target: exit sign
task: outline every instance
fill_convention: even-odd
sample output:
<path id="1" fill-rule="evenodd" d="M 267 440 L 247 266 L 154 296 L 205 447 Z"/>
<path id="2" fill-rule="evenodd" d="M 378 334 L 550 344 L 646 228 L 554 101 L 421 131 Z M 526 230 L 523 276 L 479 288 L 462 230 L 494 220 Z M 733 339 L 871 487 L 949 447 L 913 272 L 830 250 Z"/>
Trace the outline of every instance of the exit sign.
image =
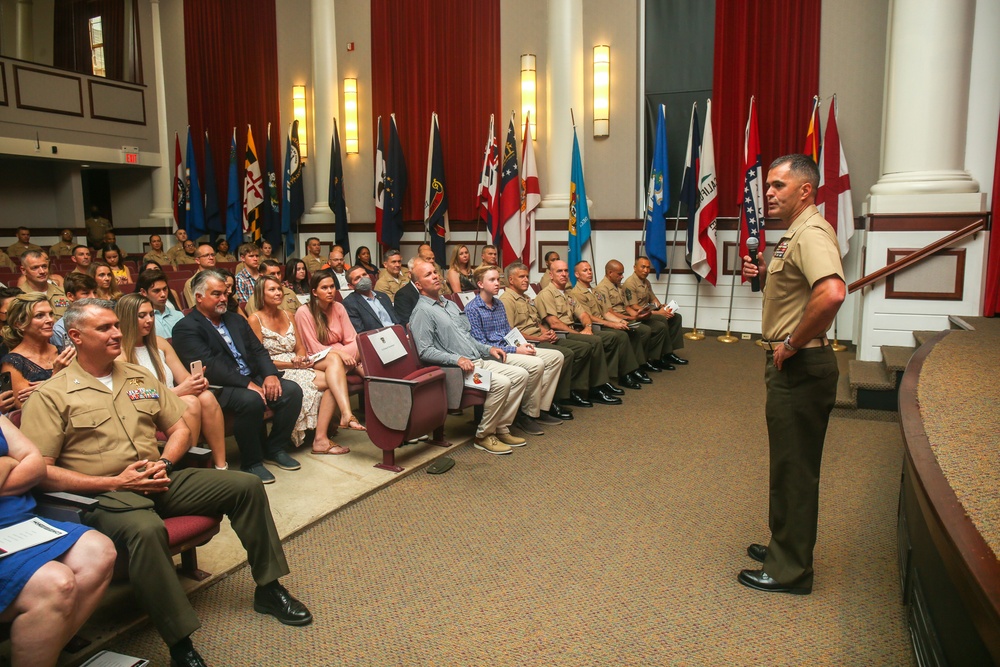
<path id="1" fill-rule="evenodd" d="M 131 164 L 135 165 L 139 164 L 139 151 L 138 147 L 132 147 L 122 146 L 122 162 L 125 164 Z"/>

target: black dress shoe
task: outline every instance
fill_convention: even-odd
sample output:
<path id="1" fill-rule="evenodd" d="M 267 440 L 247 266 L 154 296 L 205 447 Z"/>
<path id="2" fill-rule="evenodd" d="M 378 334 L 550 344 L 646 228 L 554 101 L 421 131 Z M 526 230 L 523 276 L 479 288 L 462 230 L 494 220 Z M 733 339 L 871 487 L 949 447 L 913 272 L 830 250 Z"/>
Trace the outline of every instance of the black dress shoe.
<path id="1" fill-rule="evenodd" d="M 637 379 L 632 376 L 631 374 L 627 374 L 619 379 L 619 382 L 623 387 L 634 390 L 641 390 L 642 386 Z"/>
<path id="2" fill-rule="evenodd" d="M 609 382 L 599 387 L 599 388 L 606 393 L 613 395 L 619 396 L 624 395 L 625 392 Z"/>
<path id="3" fill-rule="evenodd" d="M 207 667 L 207 664 L 197 651 L 192 647 L 186 651 L 177 653 L 171 653 L 171 667 Z"/>
<path id="4" fill-rule="evenodd" d="M 569 400 L 569 404 L 576 407 L 588 408 L 593 407 L 592 402 L 586 398 L 575 391 L 572 391 Z"/>
<path id="5" fill-rule="evenodd" d="M 283 624 L 293 626 L 302 626 L 310 624 L 313 619 L 311 612 L 299 601 L 294 597 L 278 582 L 274 581 L 264 586 L 258 586 L 255 591 L 253 609 L 259 613 L 272 615 Z"/>
<path id="6" fill-rule="evenodd" d="M 622 404 L 622 400 L 616 396 L 610 395 L 602 389 L 592 389 L 589 395 L 589 399 L 594 403 L 598 403 L 608 405 L 618 405 Z"/>
<path id="7" fill-rule="evenodd" d="M 666 356 L 666 358 L 670 363 L 678 365 L 687 365 L 689 362 L 689 360 L 680 357 L 672 353 Z"/>
<path id="8" fill-rule="evenodd" d="M 647 374 L 641 370 L 633 371 L 632 375 L 635 380 L 643 384 L 652 384 L 653 382 L 651 378 Z"/>
<path id="9" fill-rule="evenodd" d="M 754 543 L 748 546 L 746 552 L 749 557 L 754 560 L 763 563 L 765 560 L 769 549 L 763 545 Z"/>
<path id="10" fill-rule="evenodd" d="M 670 363 L 667 357 L 665 357 L 660 360 L 660 366 L 662 370 L 671 371 L 676 370 L 675 366 Z"/>
<path id="11" fill-rule="evenodd" d="M 749 588 L 766 592 L 775 592 L 788 593 L 798 595 L 807 595 L 811 593 L 811 587 L 798 587 L 781 584 L 769 576 L 762 570 L 742 570 L 738 576 L 738 582 Z"/>
<path id="12" fill-rule="evenodd" d="M 557 419 L 565 421 L 572 420 L 573 416 L 572 412 L 566 408 L 553 403 L 548 412 L 548 414 Z"/>
<path id="13" fill-rule="evenodd" d="M 648 361 L 641 366 L 640 365 L 640 369 L 645 372 L 649 372 L 658 373 L 663 370 L 655 363 L 651 361 Z"/>

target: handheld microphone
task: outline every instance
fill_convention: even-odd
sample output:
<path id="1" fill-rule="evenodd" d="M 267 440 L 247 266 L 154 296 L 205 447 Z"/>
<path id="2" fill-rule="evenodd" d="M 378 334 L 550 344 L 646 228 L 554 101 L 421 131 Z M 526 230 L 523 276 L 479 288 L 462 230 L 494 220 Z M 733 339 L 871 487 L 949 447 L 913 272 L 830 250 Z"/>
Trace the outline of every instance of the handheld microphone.
<path id="1" fill-rule="evenodd" d="M 746 241 L 748 254 L 755 265 L 758 265 L 757 258 L 758 250 L 760 242 L 758 238 L 753 236 L 749 236 Z M 761 290 L 759 275 L 750 278 L 751 292 L 760 292 Z"/>

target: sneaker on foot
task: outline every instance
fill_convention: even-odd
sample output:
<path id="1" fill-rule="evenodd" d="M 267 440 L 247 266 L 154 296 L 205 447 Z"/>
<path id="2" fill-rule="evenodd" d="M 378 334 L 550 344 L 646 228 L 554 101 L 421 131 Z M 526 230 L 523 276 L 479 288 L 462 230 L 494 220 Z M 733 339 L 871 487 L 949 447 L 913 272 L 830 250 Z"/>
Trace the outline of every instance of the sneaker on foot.
<path id="1" fill-rule="evenodd" d="M 511 448 L 499 441 L 492 435 L 480 437 L 476 437 L 474 441 L 474 447 L 492 454 L 499 455 L 512 454 Z"/>
<path id="2" fill-rule="evenodd" d="M 270 454 L 265 458 L 265 462 L 276 466 L 284 470 L 293 471 L 301 469 L 301 465 L 285 451 L 278 451 Z"/>
<path id="3" fill-rule="evenodd" d="M 510 433 L 500 433 L 498 432 L 494 434 L 494 438 L 503 444 L 512 447 L 521 447 L 526 445 L 527 443 L 526 439 L 514 435 Z"/>
<path id="4" fill-rule="evenodd" d="M 243 469 L 244 472 L 253 474 L 260 478 L 263 484 L 270 484 L 275 482 L 275 478 L 273 474 L 265 468 L 263 464 L 255 464 Z"/>
<path id="5" fill-rule="evenodd" d="M 523 412 L 519 412 L 516 416 L 512 425 L 528 435 L 543 435 L 544 433 L 537 420 L 528 415 Z"/>

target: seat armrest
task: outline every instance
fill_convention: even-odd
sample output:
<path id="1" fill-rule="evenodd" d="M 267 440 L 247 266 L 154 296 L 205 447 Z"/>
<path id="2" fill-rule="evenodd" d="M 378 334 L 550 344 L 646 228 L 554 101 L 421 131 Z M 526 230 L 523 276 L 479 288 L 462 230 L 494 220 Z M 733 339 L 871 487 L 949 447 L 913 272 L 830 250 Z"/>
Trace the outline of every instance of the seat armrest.
<path id="1" fill-rule="evenodd" d="M 48 502 L 71 506 L 85 510 L 92 510 L 98 506 L 98 500 L 94 498 L 68 492 L 41 492 L 36 495 L 38 502 Z"/>
<path id="2" fill-rule="evenodd" d="M 53 520 L 79 524 L 83 523 L 83 514 L 88 511 L 94 509 L 98 503 L 97 499 L 66 492 L 36 492 L 35 495 L 38 502 L 34 513 L 41 517 Z"/>

